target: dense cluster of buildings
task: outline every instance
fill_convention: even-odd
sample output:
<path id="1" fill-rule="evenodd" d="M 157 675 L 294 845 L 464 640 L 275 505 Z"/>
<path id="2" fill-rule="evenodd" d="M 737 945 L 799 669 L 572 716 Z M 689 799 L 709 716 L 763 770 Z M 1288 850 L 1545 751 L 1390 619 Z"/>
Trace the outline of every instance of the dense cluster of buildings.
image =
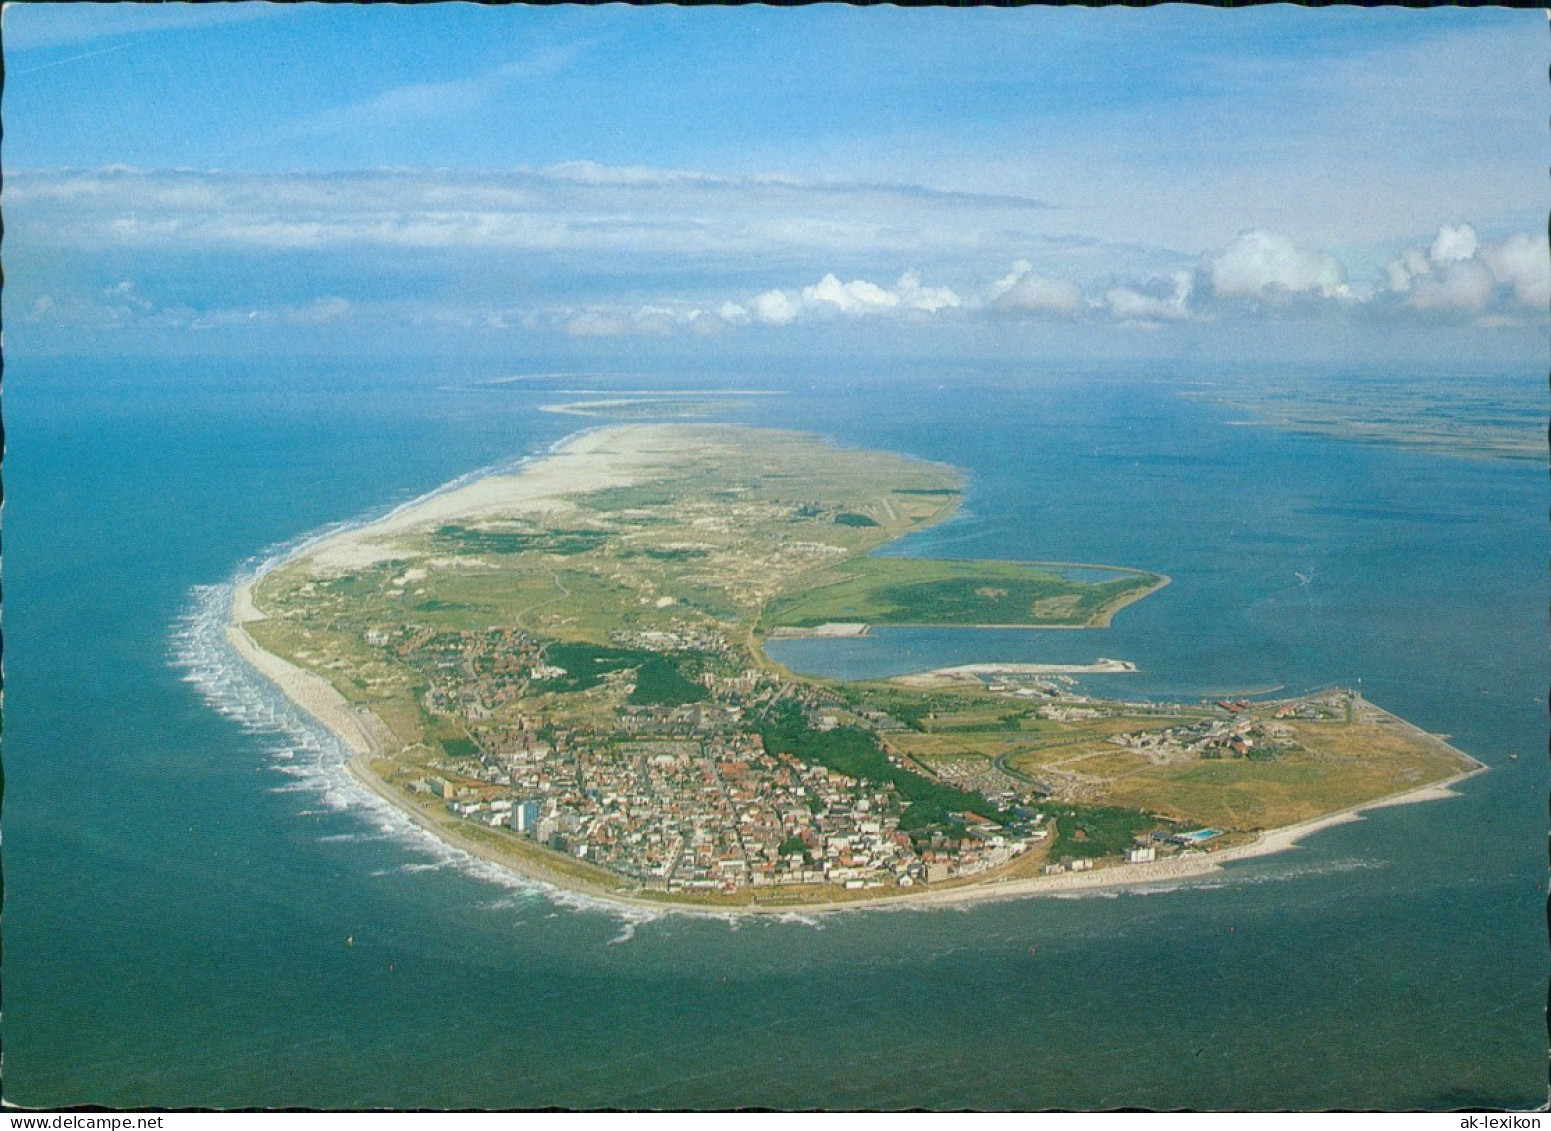
<path id="1" fill-rule="evenodd" d="M 688 703 L 631 703 L 631 672 L 610 672 L 596 709 L 606 713 L 607 726 L 544 710 L 534 693 L 567 672 L 555 668 L 542 644 L 516 629 L 477 632 L 377 631 L 369 643 L 392 649 L 427 681 L 422 703 L 431 714 L 455 724 L 466 739 L 429 758 L 427 775 L 408 783 L 412 790 L 436 796 L 458 817 L 504 828 L 548 847 L 631 878 L 646 889 L 670 892 L 725 892 L 747 887 L 811 884 L 851 889 L 915 885 L 974 875 L 1002 865 L 1047 835 L 1044 830 L 1009 831 L 972 812 L 953 831 L 899 829 L 906 802 L 891 784 L 862 781 L 786 754 L 767 752 L 751 718 L 777 700 L 793 700 L 815 731 L 843 725 L 896 730 L 902 725 L 882 712 L 855 713 L 826 691 L 792 685 L 760 670 L 740 668 L 721 636 L 690 627 L 614 634 L 614 644 L 639 651 L 695 655 L 705 699 Z"/>
<path id="2" fill-rule="evenodd" d="M 786 755 L 765 753 L 758 734 L 728 730 L 711 737 L 598 741 L 567 734 L 500 758 L 436 759 L 439 772 L 410 785 L 440 797 L 458 816 L 508 828 L 547 846 L 633 878 L 647 888 L 665 891 L 723 891 L 782 884 L 832 884 L 854 889 L 940 881 L 979 873 L 1006 863 L 1046 834 L 1017 835 L 975 818 L 960 837 L 933 831 L 911 835 L 898 828 L 904 803 L 892 786 L 866 783 Z"/>

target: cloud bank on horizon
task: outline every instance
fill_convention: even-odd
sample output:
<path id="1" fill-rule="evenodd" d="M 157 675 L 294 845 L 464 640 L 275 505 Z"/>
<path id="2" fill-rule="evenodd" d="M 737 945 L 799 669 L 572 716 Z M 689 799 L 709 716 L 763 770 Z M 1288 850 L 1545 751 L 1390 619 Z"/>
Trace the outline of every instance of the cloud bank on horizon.
<path id="1" fill-rule="evenodd" d="M 801 10 L 268 9 L 259 17 L 40 4 L 6 11 L 8 260 L 13 340 L 40 350 L 174 348 L 180 336 L 199 343 L 418 335 L 440 347 L 639 338 L 765 342 L 866 331 L 956 342 L 1091 343 L 1110 338 L 1155 354 L 1232 338 L 1242 350 L 1270 327 L 1339 328 L 1352 349 L 1433 335 L 1535 356 L 1551 323 L 1551 252 L 1544 232 L 1547 30 L 1532 12 Z"/>

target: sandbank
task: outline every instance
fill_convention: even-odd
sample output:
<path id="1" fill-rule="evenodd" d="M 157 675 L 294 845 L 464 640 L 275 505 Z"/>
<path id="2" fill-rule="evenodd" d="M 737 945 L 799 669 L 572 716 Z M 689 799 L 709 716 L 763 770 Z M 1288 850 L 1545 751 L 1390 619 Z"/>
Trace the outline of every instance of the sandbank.
<path id="1" fill-rule="evenodd" d="M 977 679 L 981 676 L 1135 673 L 1138 669 L 1135 664 L 1129 661 L 1101 658 L 1090 664 L 985 663 L 960 665 L 893 677 L 891 682 L 904 686 L 920 689 L 930 689 Z"/>

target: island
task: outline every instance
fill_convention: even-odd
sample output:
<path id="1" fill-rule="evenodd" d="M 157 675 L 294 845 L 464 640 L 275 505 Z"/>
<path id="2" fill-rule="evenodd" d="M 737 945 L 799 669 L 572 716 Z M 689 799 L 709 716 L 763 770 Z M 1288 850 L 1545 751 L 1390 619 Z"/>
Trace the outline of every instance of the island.
<path id="1" fill-rule="evenodd" d="M 852 636 L 882 625 L 1015 626 L 1032 630 L 1097 628 L 1170 581 L 1150 570 L 1088 563 L 933 560 L 872 552 L 951 517 L 963 498 L 957 469 L 892 453 L 847 449 L 810 434 L 718 425 L 633 423 L 586 430 L 519 468 L 441 491 L 378 520 L 312 543 L 236 588 L 228 637 L 242 656 L 347 745 L 356 777 L 442 840 L 534 879 L 626 903 L 757 912 L 949 901 L 1201 874 L 1228 859 L 1283 849 L 1310 831 L 1379 805 L 1446 795 L 1449 784 L 1485 767 L 1345 688 L 1297 698 L 1187 702 L 1100 699 L 1079 692 L 1074 673 L 1134 671 L 1124 659 L 1085 665 L 970 664 L 864 683 L 802 677 L 773 661 L 763 643 L 776 635 Z"/>

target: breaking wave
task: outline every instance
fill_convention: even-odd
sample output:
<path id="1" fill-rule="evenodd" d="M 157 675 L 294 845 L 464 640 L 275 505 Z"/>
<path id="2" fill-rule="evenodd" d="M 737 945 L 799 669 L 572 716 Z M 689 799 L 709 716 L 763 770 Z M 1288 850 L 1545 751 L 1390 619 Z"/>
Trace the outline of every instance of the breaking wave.
<path id="1" fill-rule="evenodd" d="M 1262 871 L 1231 869 L 1168 880 L 1136 883 L 1112 887 L 1049 892 L 1047 898 L 1067 900 L 1094 899 L 1116 899 L 1126 896 L 1143 896 L 1167 894 L 1182 891 L 1208 891 L 1272 883 L 1289 882 L 1317 876 L 1383 868 L 1388 865 L 1386 861 L 1352 858 L 1347 858 L 1317 864 L 1299 865 Z M 1264 859 L 1267 864 L 1275 860 L 1275 856 Z"/>

